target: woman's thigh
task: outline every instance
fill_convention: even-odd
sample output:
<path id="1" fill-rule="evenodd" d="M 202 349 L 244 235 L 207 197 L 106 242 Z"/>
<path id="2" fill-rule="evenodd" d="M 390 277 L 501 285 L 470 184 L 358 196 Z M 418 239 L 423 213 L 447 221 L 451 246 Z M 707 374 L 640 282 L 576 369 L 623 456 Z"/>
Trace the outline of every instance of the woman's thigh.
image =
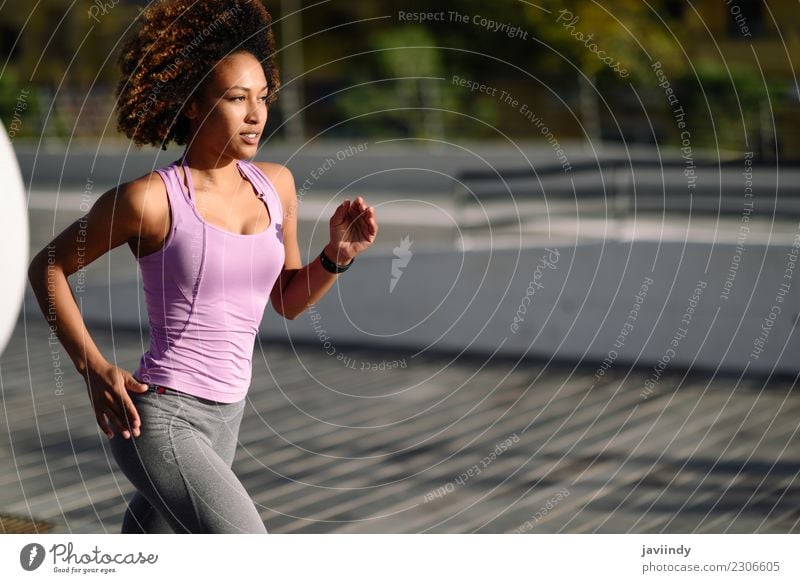
<path id="1" fill-rule="evenodd" d="M 244 402 L 228 410 L 219 412 L 220 417 L 223 422 L 218 425 L 216 433 L 211 436 L 211 446 L 226 463 L 230 467 L 233 463 L 238 442 L 239 431 L 245 408 Z"/>
<path id="2" fill-rule="evenodd" d="M 170 534 L 175 532 L 170 524 L 163 516 L 147 499 L 140 491 L 135 490 L 134 494 L 128 504 L 123 519 L 122 527 L 120 531 L 121 534 Z"/>
<path id="3" fill-rule="evenodd" d="M 149 392 L 141 394 L 130 393 L 141 419 L 141 433 L 139 437 L 126 439 L 116 435 L 110 440 L 112 453 L 124 474 L 176 532 L 209 533 L 265 533 L 266 529 L 250 497 L 230 467 L 233 456 L 243 404 L 217 406 L 208 401 L 174 393 L 157 394 Z"/>

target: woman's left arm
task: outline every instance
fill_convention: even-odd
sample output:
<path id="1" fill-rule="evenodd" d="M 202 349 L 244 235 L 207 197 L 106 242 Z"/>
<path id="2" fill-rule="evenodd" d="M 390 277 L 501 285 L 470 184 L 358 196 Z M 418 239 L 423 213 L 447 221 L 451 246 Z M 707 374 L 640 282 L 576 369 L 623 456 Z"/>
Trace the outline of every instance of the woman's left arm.
<path id="1" fill-rule="evenodd" d="M 293 176 L 286 167 L 276 164 L 256 162 L 271 180 L 279 194 L 284 211 L 282 233 L 285 255 L 284 266 L 271 292 L 270 298 L 275 312 L 292 321 L 322 298 L 333 285 L 339 275 L 324 268 L 318 255 L 308 264 L 303 267 L 297 239 L 297 225 L 298 205 Z M 325 255 L 339 266 L 344 267 L 374 242 L 378 229 L 374 208 L 368 206 L 360 195 L 352 201 L 346 199 L 335 211 L 329 222 L 330 240 L 324 249 Z"/>

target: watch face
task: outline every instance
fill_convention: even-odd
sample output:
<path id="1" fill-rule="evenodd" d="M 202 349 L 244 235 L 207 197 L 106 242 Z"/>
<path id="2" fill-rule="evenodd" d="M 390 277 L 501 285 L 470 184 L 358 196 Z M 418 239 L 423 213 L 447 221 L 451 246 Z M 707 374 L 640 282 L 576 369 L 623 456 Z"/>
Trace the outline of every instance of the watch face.
<path id="1" fill-rule="evenodd" d="M 3 178 L 3 191 L 0 197 L 0 262 L 3 266 L 3 283 L 0 287 L 0 354 L 4 350 L 16 323 L 23 300 L 27 278 L 27 266 L 29 262 L 29 225 L 25 202 L 25 189 L 16 157 L 4 125 L 0 134 L 0 174 Z"/>

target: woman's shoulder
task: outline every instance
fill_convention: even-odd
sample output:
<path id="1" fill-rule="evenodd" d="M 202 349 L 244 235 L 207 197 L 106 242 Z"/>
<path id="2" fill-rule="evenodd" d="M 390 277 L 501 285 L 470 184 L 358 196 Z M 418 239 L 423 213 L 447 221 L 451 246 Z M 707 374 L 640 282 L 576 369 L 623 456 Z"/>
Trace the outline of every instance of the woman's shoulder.
<path id="1" fill-rule="evenodd" d="M 278 194 L 284 209 L 288 209 L 296 203 L 296 195 L 294 178 L 291 172 L 286 166 L 277 163 L 257 161 L 251 162 L 258 167 L 267 177 L 273 185 Z"/>
<path id="2" fill-rule="evenodd" d="M 293 187 L 294 183 L 294 179 L 292 173 L 286 166 L 277 163 L 257 161 L 251 162 L 264 172 L 277 189 L 289 187 Z"/>
<path id="3" fill-rule="evenodd" d="M 150 172 L 124 183 L 120 184 L 120 195 L 127 200 L 129 204 L 144 207 L 157 203 L 153 206 L 159 206 L 162 202 L 166 204 L 166 198 L 167 190 L 165 182 L 156 169 Z"/>
<path id="4" fill-rule="evenodd" d="M 169 205 L 166 184 L 157 171 L 154 170 L 132 180 L 120 184 L 117 193 L 117 204 L 121 212 L 125 213 L 140 227 L 141 237 L 145 239 L 151 236 L 158 236 L 163 230 L 165 221 L 169 216 Z"/>

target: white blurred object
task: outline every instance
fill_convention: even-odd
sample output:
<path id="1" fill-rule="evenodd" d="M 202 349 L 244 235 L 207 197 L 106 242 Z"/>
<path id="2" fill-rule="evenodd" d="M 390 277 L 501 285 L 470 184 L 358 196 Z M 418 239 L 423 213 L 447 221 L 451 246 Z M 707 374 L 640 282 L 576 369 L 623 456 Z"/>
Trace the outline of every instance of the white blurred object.
<path id="1" fill-rule="evenodd" d="M 16 157 L 4 125 L 0 124 L 3 130 L 0 134 L 0 173 L 3 183 L 0 193 L 0 263 L 3 267 L 3 282 L 0 286 L 0 355 L 4 351 L 20 312 L 27 282 L 27 268 L 29 261 L 29 226 L 25 203 L 25 189 Z"/>

